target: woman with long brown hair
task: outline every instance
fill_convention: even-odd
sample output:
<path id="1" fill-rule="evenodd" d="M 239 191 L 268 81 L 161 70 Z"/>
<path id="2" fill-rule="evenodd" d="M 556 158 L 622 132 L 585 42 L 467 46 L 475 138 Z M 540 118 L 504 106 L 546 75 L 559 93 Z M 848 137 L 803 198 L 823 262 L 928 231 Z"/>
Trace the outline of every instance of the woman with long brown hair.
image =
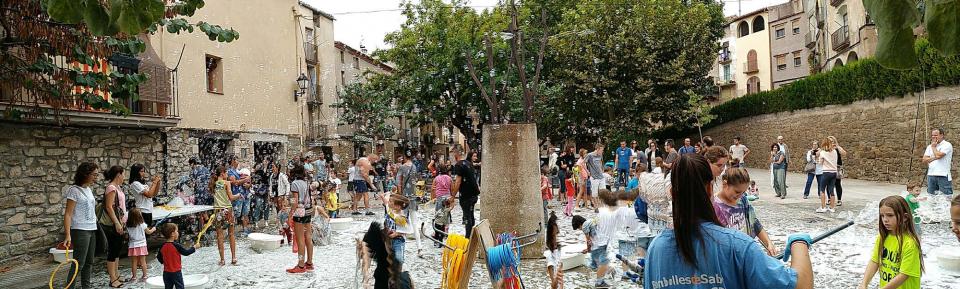
<path id="1" fill-rule="evenodd" d="M 645 267 L 644 288 L 662 288 L 680 284 L 699 284 L 705 287 L 728 288 L 748 288 L 748 283 L 754 288 L 813 288 L 813 273 L 808 251 L 810 236 L 805 234 L 790 235 L 785 259 L 794 258 L 790 267 L 784 266 L 782 262 L 767 255 L 752 238 L 737 230 L 722 227 L 715 213 L 711 200 L 714 177 L 707 159 L 697 154 L 688 154 L 680 157 L 673 165 L 671 179 L 671 193 L 673 197 L 673 227 L 664 231 L 650 244 Z"/>

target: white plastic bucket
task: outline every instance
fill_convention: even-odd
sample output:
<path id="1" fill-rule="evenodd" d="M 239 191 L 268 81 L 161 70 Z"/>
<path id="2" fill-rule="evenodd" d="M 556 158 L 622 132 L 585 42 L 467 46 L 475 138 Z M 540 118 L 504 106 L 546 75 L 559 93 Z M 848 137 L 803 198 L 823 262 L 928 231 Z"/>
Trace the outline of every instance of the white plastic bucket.
<path id="1" fill-rule="evenodd" d="M 949 248 L 948 246 L 944 246 L 939 248 L 936 252 L 937 257 L 937 261 L 940 267 L 946 270 L 952 271 L 960 274 L 960 253 L 954 248 Z"/>
<path id="2" fill-rule="evenodd" d="M 330 219 L 329 223 L 332 231 L 345 231 L 352 227 L 352 223 L 355 219 L 348 217 L 344 217 L 346 218 L 334 218 Z"/>
<path id="3" fill-rule="evenodd" d="M 204 274 L 192 274 L 188 275 L 183 275 L 185 289 L 201 289 L 206 288 L 210 282 L 208 275 Z M 146 284 L 146 288 L 153 289 L 161 289 L 165 288 L 162 276 L 155 276 L 147 279 Z"/>
<path id="4" fill-rule="evenodd" d="M 252 233 L 247 236 L 252 241 L 252 248 L 256 250 L 273 250 L 279 248 L 283 239 L 283 237 L 279 235 L 275 235 L 259 233 Z"/>
<path id="5" fill-rule="evenodd" d="M 50 247 L 49 252 L 53 257 L 54 262 L 57 263 L 61 263 L 65 261 L 66 259 L 66 254 L 67 250 L 62 250 L 55 248 L 51 248 Z M 72 255 L 73 251 L 73 250 L 69 250 Z"/>
<path id="6" fill-rule="evenodd" d="M 584 264 L 587 254 L 581 252 L 587 248 L 586 244 L 574 244 L 572 245 L 563 246 L 561 249 L 562 270 L 568 270 L 576 268 Z"/>

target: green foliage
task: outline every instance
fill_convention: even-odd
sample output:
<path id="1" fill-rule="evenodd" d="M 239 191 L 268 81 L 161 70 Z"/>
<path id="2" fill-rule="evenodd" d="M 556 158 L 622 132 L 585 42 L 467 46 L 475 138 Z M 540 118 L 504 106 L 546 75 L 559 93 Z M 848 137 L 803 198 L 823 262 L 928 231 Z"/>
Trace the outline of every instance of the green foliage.
<path id="1" fill-rule="evenodd" d="M 709 125 L 714 126 L 741 118 L 766 114 L 812 108 L 838 104 L 848 104 L 856 101 L 900 96 L 927 88 L 960 84 L 960 57 L 956 56 L 944 57 L 925 40 L 921 39 L 916 42 L 915 52 L 919 57 L 920 67 L 908 70 L 894 70 L 885 68 L 875 59 L 863 59 L 824 73 L 813 75 L 775 90 L 761 92 L 734 99 L 714 107 L 712 111 L 718 118 Z"/>
<path id="2" fill-rule="evenodd" d="M 354 135 L 355 139 L 361 137 L 376 139 L 385 139 L 393 136 L 398 132 L 398 128 L 388 123 L 390 119 L 398 117 L 402 114 L 394 102 L 396 98 L 394 95 L 397 79 L 388 75 L 368 73 L 366 82 L 358 82 L 347 85 L 339 95 L 339 102 L 332 104 L 331 107 L 341 110 L 338 119 L 339 125 L 354 125 L 356 129 Z"/>
<path id="3" fill-rule="evenodd" d="M 906 69 L 915 68 L 918 64 L 918 55 L 914 53 L 913 46 L 914 41 L 913 32 L 913 27 L 925 26 L 930 45 L 948 56 L 960 54 L 960 1 L 946 0 L 932 0 L 922 1 L 921 9 L 925 10 L 922 16 L 916 7 L 916 2 L 911 0 L 863 0 L 864 6 L 877 26 L 878 34 L 878 42 L 876 56 L 877 62 L 885 67 L 893 69 Z"/>
<path id="4" fill-rule="evenodd" d="M 139 33 L 163 17 L 165 9 L 163 0 L 111 0 L 107 1 L 93 0 L 44 0 L 43 3 L 48 14 L 55 20 L 70 24 L 85 24 L 91 33 L 98 36 L 108 36 L 122 33 L 134 35 Z"/>
<path id="5" fill-rule="evenodd" d="M 561 83 L 564 92 L 547 102 L 560 106 L 555 113 L 560 120 L 574 126 L 566 131 L 576 134 L 611 138 L 617 135 L 633 135 L 644 134 L 658 123 L 677 123 L 686 121 L 690 116 L 679 113 L 689 109 L 687 90 L 697 93 L 709 84 L 705 76 L 711 68 L 716 49 L 716 42 L 722 35 L 723 19 L 721 6 L 715 2 L 707 1 L 690 3 L 678 0 L 643 0 L 626 3 L 614 0 L 588 0 L 579 2 L 575 9 L 565 11 L 558 31 L 595 31 L 589 34 L 551 38 L 550 53 L 558 64 L 551 69 L 550 80 Z"/>

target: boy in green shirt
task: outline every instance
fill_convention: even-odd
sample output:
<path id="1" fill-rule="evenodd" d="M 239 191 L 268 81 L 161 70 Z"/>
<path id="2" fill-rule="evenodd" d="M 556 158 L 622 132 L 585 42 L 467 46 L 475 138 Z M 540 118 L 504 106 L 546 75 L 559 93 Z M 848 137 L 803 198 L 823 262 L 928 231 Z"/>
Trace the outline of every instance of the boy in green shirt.
<path id="1" fill-rule="evenodd" d="M 913 218 L 914 227 L 916 231 L 918 236 L 922 234 L 920 227 L 921 219 L 919 215 L 917 215 L 917 210 L 920 205 L 919 201 L 925 201 L 927 197 L 920 197 L 920 185 L 916 183 L 912 183 L 907 185 L 907 190 L 908 194 L 906 195 L 905 199 L 908 204 L 912 214 Z"/>

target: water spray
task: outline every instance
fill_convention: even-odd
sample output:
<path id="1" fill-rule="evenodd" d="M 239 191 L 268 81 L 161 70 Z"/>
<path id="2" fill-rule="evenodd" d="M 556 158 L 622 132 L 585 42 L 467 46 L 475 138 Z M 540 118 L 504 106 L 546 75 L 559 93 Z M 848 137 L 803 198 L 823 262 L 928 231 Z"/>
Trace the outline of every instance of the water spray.
<path id="1" fill-rule="evenodd" d="M 855 221 L 848 221 L 848 222 L 839 226 L 833 228 L 812 238 L 811 245 L 820 241 L 845 229 L 855 224 Z M 781 253 L 774 257 L 777 259 L 782 259 L 785 253 Z M 786 245 L 790 247 L 790 244 Z"/>

